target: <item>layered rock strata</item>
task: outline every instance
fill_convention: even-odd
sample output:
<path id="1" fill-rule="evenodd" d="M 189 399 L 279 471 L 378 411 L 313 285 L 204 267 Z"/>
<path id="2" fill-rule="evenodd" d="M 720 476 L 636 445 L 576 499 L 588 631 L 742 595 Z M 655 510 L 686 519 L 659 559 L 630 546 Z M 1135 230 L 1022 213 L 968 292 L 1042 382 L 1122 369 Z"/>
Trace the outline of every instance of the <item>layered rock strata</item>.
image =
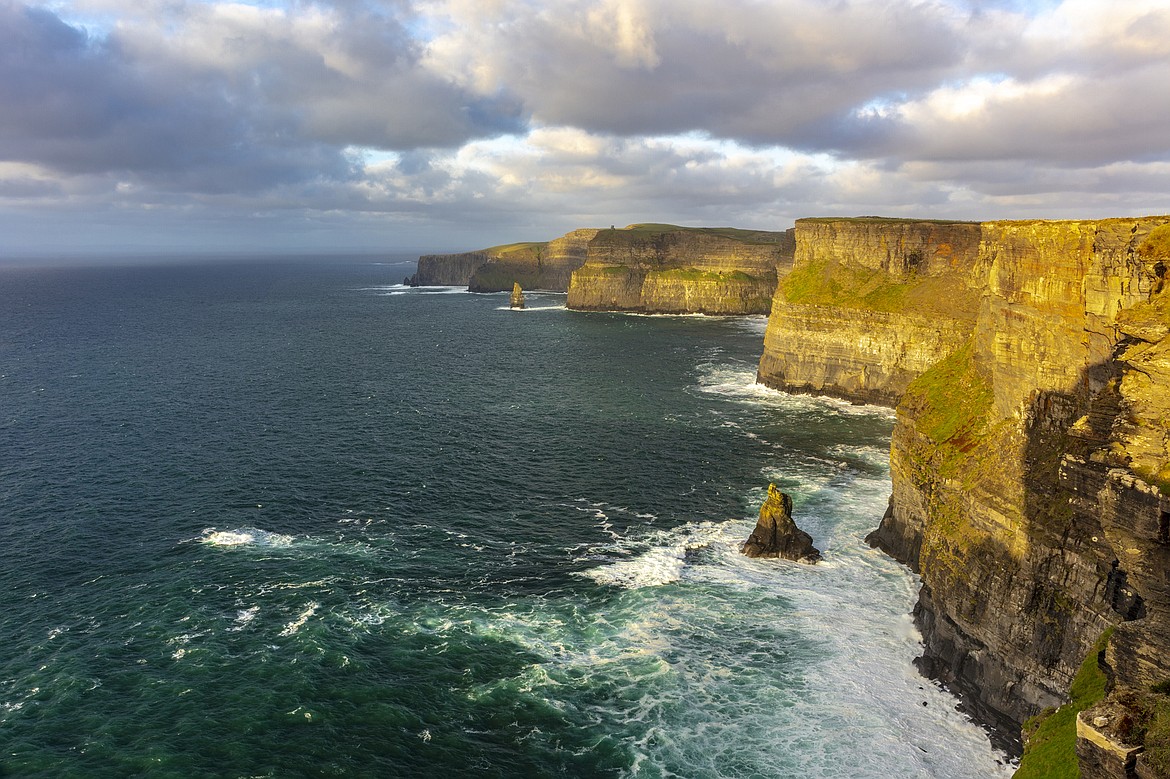
<path id="1" fill-rule="evenodd" d="M 634 225 L 621 229 L 602 230 L 589 242 L 587 260 L 572 276 L 566 305 L 577 310 L 627 311 L 649 313 L 768 314 L 778 275 L 790 267 L 793 244 L 792 233 L 753 231 L 716 228 L 684 228 L 667 225 Z"/>
<path id="2" fill-rule="evenodd" d="M 517 282 L 525 289 L 564 292 L 568 290 L 572 273 L 585 263 L 590 241 L 599 231 L 591 228 L 575 230 L 546 243 L 530 243 L 499 247 L 487 250 L 492 259 L 475 270 L 469 281 L 469 289 L 473 292 L 492 292 L 510 290 Z"/>
<path id="3" fill-rule="evenodd" d="M 913 378 L 957 348 L 971 332 L 978 306 L 980 225 L 972 223 L 861 218 L 857 219 L 802 219 L 795 222 L 795 254 L 793 268 L 776 288 L 758 375 L 759 382 L 773 387 L 893 406 Z"/>
<path id="4" fill-rule="evenodd" d="M 872 219 L 798 220 L 794 268 L 778 285 L 758 375 L 763 384 L 788 389 L 898 406 L 891 451 L 893 493 L 889 510 L 870 540 L 921 573 L 923 584 L 915 614 L 926 644 L 921 669 L 956 690 L 972 713 L 996 728 L 1002 745 L 1018 747 L 1019 725 L 1027 718 L 1062 702 L 1077 669 L 1106 627 L 1118 625 L 1104 655 L 1115 706 L 1124 706 L 1140 689 L 1144 708 L 1130 719 L 1153 722 L 1151 711 L 1170 711 L 1170 697 L 1148 692 L 1170 676 L 1170 308 L 1165 280 L 1170 263 L 1170 217 L 1076 222 L 946 223 Z"/>
<path id="5" fill-rule="evenodd" d="M 467 286 L 475 270 L 489 261 L 490 257 L 484 250 L 464 253 L 452 254 L 424 255 L 419 257 L 416 272 L 408 281 L 413 286 Z"/>
<path id="6" fill-rule="evenodd" d="M 890 509 L 871 540 L 921 573 L 923 585 L 915 614 L 926 644 L 922 670 L 952 686 L 977 716 L 1011 741 L 1022 720 L 1063 701 L 1076 669 L 1107 626 L 1119 624 L 1107 655 L 1114 685 L 1141 687 L 1170 677 L 1169 498 L 1155 485 L 1167 486 L 1170 363 L 1165 361 L 1170 318 L 1163 294 L 1167 262 L 1146 251 L 1151 234 L 1170 217 L 1089 222 L 1002 222 L 981 224 L 979 247 L 967 283 L 981 304 L 962 345 L 910 382 L 899 402 L 891 452 L 893 491 Z"/>
<path id="7" fill-rule="evenodd" d="M 510 291 L 518 282 L 524 289 L 567 292 L 572 272 L 585 263 L 589 241 L 598 233 L 597 229 L 579 229 L 547 242 L 532 242 L 503 245 L 472 252 L 440 255 L 424 255 L 419 258 L 417 272 L 410 280 L 414 286 L 467 286 L 472 292 L 489 292 Z"/>

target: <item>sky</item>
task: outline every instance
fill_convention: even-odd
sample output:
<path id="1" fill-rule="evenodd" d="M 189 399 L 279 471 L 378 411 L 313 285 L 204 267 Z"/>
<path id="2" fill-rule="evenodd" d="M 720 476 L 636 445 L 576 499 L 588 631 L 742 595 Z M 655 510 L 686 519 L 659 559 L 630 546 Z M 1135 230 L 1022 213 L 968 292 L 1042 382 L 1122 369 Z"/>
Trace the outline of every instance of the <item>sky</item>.
<path id="1" fill-rule="evenodd" d="M 961 219 L 1090 218 L 1170 213 L 1170 0 L 370 0 L 219 0 L 0 0 L 0 258 L 22 254 L 190 251 L 451 251 L 554 237 L 574 228 L 653 222 L 782 230 L 801 216 L 868 215 Z"/>

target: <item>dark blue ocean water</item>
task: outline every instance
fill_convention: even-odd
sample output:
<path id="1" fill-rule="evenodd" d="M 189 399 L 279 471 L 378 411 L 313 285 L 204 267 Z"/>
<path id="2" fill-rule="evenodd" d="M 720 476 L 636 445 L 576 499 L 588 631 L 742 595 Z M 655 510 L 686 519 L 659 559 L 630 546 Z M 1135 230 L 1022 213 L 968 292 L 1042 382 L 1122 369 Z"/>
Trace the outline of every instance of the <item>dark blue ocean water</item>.
<path id="1" fill-rule="evenodd" d="M 528 311 L 508 311 L 506 296 L 396 287 L 410 267 L 349 260 L 0 271 L 0 775 L 26 777 L 543 777 L 983 777 L 1007 774 L 981 731 L 953 711 L 954 701 L 913 673 L 918 638 L 907 616 L 917 584 L 908 573 L 860 541 L 881 515 L 888 489 L 889 413 L 772 392 L 753 383 L 765 320 L 622 316 L 565 311 L 562 296 L 530 294 Z M 795 495 L 796 515 L 827 556 L 817 568 L 739 556 L 769 479 Z"/>

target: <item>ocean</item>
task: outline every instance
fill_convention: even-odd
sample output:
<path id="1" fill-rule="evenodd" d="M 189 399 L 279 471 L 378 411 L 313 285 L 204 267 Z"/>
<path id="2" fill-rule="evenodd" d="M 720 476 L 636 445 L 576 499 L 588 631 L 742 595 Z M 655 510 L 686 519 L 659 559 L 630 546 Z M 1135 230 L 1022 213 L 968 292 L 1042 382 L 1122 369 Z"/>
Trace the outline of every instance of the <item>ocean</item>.
<path id="1" fill-rule="evenodd" d="M 399 286 L 412 265 L 326 258 L 311 260 L 0 270 L 0 776 L 16 777 L 1008 777 L 1012 769 L 947 695 L 911 667 L 921 645 L 909 615 L 918 586 L 915 576 L 861 540 L 880 520 L 889 493 L 888 446 L 894 416 L 887 410 L 776 392 L 754 384 L 764 318 L 656 317 L 566 311 L 563 295 L 527 292 L 528 310 L 509 311 L 507 295 Z M 825 555 L 817 567 L 740 556 L 770 481 L 794 496 L 794 516 Z"/>

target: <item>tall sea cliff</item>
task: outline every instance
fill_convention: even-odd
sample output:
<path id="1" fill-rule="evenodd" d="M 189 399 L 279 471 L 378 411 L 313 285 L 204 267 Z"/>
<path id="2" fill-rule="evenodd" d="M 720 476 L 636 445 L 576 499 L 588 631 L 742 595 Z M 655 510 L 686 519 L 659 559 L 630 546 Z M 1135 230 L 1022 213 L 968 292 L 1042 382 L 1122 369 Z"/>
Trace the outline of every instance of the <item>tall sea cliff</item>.
<path id="1" fill-rule="evenodd" d="M 409 281 L 416 286 L 467 286 L 472 292 L 489 292 L 510 291 L 514 284 L 520 284 L 522 288 L 563 292 L 568 290 L 572 272 L 586 262 L 589 241 L 600 231 L 590 228 L 572 231 L 551 241 L 508 244 L 465 253 L 424 255 L 419 258 L 416 272 Z"/>
<path id="2" fill-rule="evenodd" d="M 768 314 L 777 281 L 792 265 L 795 242 L 792 230 L 775 232 L 722 228 L 695 228 L 661 224 L 637 224 L 622 228 L 574 230 L 552 241 L 510 244 L 468 253 L 421 256 L 411 283 L 418 286 L 445 285 L 466 286 L 473 292 L 510 291 L 515 283 L 526 289 L 567 292 L 567 307 L 578 310 L 630 311 L 643 313 Z"/>
<path id="3" fill-rule="evenodd" d="M 671 225 L 644 224 L 599 231 L 589 244 L 586 262 L 573 273 L 567 300 L 567 307 L 580 310 L 609 310 L 656 313 L 768 314 L 778 275 L 786 272 L 792 261 L 793 233 L 740 230 L 728 228 L 684 228 Z"/>
<path id="4" fill-rule="evenodd" d="M 893 497 L 873 542 L 920 572 L 923 584 L 915 615 L 927 644 L 921 668 L 956 691 L 972 712 L 1011 742 L 1026 719 L 1065 702 L 1074 678 L 1103 632 L 1116 627 L 1098 665 L 1108 678 L 1110 714 L 1079 721 L 1081 761 L 1085 776 L 1161 775 L 1158 718 L 1170 710 L 1170 697 L 1153 691 L 1170 680 L 1170 435 L 1170 307 L 1164 287 L 1170 262 L 1170 216 L 1102 221 L 950 223 L 866 219 L 797 221 L 794 270 L 778 286 L 759 370 L 760 381 L 774 387 L 898 405 L 891 455 Z"/>

